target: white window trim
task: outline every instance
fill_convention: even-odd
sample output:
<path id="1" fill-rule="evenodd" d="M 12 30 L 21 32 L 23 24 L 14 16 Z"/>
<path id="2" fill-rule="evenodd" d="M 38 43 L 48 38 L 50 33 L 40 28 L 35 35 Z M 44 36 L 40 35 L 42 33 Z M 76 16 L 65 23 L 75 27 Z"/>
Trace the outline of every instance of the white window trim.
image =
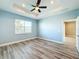
<path id="1" fill-rule="evenodd" d="M 33 22 L 24 20 L 16 19 L 15 19 L 15 34 L 28 34 L 32 33 L 32 23 Z M 24 21 L 24 30 L 23 32 L 17 32 L 16 27 L 16 22 L 17 20 Z M 26 29 L 25 27 L 28 27 L 26 26 L 25 25 L 25 22 L 30 22 L 31 23 L 30 28 L 31 28 L 29 32 L 26 32 L 25 28 Z"/>

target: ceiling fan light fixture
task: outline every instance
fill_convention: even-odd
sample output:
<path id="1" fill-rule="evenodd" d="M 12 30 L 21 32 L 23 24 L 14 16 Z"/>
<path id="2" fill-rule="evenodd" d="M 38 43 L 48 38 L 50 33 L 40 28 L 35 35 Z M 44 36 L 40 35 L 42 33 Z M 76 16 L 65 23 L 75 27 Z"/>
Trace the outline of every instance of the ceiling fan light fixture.
<path id="1" fill-rule="evenodd" d="M 35 7 L 35 10 L 38 10 L 39 8 L 40 7 Z"/>

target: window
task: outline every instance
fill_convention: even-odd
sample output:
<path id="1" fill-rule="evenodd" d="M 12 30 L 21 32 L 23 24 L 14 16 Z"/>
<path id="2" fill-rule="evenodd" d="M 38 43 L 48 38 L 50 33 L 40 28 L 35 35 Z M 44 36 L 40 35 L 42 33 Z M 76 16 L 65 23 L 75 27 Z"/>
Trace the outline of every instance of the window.
<path id="1" fill-rule="evenodd" d="M 32 22 L 23 20 L 15 20 L 15 33 L 17 34 L 30 33 L 32 32 Z"/>

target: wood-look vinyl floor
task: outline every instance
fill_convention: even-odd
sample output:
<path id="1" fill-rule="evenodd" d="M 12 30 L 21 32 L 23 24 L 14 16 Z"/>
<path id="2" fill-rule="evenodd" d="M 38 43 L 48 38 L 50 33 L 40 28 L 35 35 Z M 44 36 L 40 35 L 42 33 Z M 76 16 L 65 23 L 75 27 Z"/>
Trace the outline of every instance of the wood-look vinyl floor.
<path id="1" fill-rule="evenodd" d="M 23 42 L 22 42 L 15 44 L 7 46 L 1 47 L 0 48 L 0 59 L 79 59 L 79 56 L 77 51 L 76 48 L 73 48 L 73 49 L 69 47 L 68 47 L 65 45 L 52 42 L 46 41 L 47 40 L 37 39 L 33 39 L 35 40 L 31 40 Z"/>

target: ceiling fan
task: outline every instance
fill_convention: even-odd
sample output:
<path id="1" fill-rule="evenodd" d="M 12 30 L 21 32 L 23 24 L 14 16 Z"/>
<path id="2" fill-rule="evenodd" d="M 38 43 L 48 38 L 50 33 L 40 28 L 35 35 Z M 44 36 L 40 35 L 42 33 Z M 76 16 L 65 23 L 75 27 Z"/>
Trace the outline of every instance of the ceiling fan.
<path id="1" fill-rule="evenodd" d="M 37 0 L 37 1 L 36 5 L 32 5 L 32 7 L 34 7 L 31 11 L 31 12 L 34 11 L 34 10 L 39 12 L 40 13 L 41 12 L 40 8 L 44 9 L 48 7 L 46 6 L 39 6 L 41 2 L 41 0 Z"/>
<path id="2" fill-rule="evenodd" d="M 35 11 L 38 11 L 39 13 L 41 12 L 40 8 L 43 8 L 44 9 L 44 8 L 47 8 L 47 6 L 39 6 L 40 5 L 41 0 L 37 0 L 37 2 L 36 5 L 32 5 L 32 7 L 34 7 L 34 9 L 30 10 L 26 8 L 21 6 L 22 6 L 15 3 L 13 4 L 13 8 L 16 9 L 18 11 L 23 13 L 33 14 L 37 16 L 38 15 L 38 13 L 32 12 L 33 11 L 35 10 Z M 30 12 L 31 11 L 31 12 Z"/>

